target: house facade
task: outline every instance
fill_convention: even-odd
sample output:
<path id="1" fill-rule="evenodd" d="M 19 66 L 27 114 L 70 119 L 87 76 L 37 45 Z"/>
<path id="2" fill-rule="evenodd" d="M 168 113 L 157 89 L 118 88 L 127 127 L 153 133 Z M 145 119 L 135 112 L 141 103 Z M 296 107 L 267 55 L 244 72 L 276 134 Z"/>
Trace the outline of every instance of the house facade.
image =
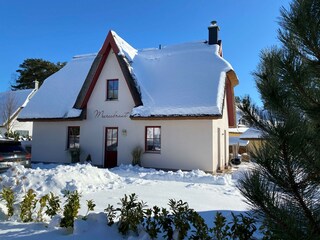
<path id="1" fill-rule="evenodd" d="M 76 148 L 80 154 L 80 161 L 84 161 L 90 154 L 92 164 L 103 167 L 111 167 L 132 162 L 132 152 L 137 146 L 143 149 L 141 160 L 142 166 L 165 169 L 179 169 L 186 170 L 199 169 L 209 172 L 215 172 L 227 168 L 229 160 L 229 147 L 228 127 L 235 125 L 235 115 L 233 89 L 238 83 L 237 77 L 230 64 L 222 58 L 221 42 L 217 40 L 218 27 L 213 25 L 209 27 L 209 41 L 183 44 L 153 49 L 136 50 L 111 30 L 98 54 L 76 56 L 65 67 L 45 81 L 38 93 L 20 115 L 20 121 L 34 121 L 32 155 L 34 162 L 50 162 L 67 163 L 71 161 L 70 153 Z"/>
<path id="2" fill-rule="evenodd" d="M 241 154 L 241 158 L 245 158 L 245 159 L 249 160 L 247 156 L 248 149 L 247 147 L 250 141 L 246 140 L 240 139 L 241 134 L 242 134 L 249 129 L 248 125 L 243 116 L 242 112 L 237 108 L 236 109 L 236 119 L 237 123 L 236 127 L 233 127 L 229 128 L 229 150 L 230 158 L 238 158 Z"/>
<path id="3" fill-rule="evenodd" d="M 255 155 L 257 151 L 261 148 L 265 140 L 265 137 L 261 131 L 257 129 L 253 128 L 248 128 L 245 132 L 241 134 L 239 138 L 242 140 L 250 142 L 249 143 L 247 147 L 247 148 L 249 155 Z"/>

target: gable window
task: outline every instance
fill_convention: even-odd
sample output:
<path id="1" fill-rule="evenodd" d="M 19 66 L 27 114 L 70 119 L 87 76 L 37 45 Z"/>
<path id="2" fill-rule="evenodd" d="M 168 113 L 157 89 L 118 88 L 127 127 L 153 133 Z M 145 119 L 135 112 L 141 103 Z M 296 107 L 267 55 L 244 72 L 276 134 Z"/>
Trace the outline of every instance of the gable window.
<path id="1" fill-rule="evenodd" d="M 80 127 L 76 126 L 71 126 L 73 127 L 68 127 L 68 140 L 67 147 L 68 149 L 75 148 L 80 148 L 80 141 L 79 143 L 80 137 Z"/>
<path id="2" fill-rule="evenodd" d="M 118 91 L 119 83 L 118 79 L 113 79 L 111 80 L 107 80 L 107 93 L 106 100 L 117 100 L 118 98 Z"/>
<path id="3" fill-rule="evenodd" d="M 151 127 L 146 127 L 145 140 L 145 151 L 148 152 L 153 152 L 160 153 L 161 149 L 161 127 L 157 126 L 149 126 Z"/>

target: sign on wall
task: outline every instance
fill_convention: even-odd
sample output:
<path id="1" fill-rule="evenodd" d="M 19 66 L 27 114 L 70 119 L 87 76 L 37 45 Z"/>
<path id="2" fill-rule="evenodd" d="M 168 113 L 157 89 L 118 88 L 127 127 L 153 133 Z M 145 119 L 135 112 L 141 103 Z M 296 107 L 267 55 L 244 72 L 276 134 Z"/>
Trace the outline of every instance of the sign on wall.
<path id="1" fill-rule="evenodd" d="M 130 116 L 130 112 L 118 113 L 117 111 L 113 113 L 105 113 L 104 110 L 95 110 L 94 113 L 95 118 L 100 118 L 104 119 L 113 118 L 126 118 Z"/>

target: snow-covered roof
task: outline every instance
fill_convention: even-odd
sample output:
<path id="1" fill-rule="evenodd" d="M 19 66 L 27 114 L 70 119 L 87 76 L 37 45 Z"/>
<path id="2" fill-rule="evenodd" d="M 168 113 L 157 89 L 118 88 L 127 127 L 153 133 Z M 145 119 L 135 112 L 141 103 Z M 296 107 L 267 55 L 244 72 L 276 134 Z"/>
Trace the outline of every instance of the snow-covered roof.
<path id="1" fill-rule="evenodd" d="M 112 34 L 112 40 L 119 50 L 118 54 L 125 64 L 137 92 L 139 100 L 130 116 L 137 117 L 162 116 L 218 116 L 222 114 L 226 75 L 232 68 L 229 63 L 219 56 L 219 45 L 208 45 L 205 41 L 188 43 L 171 46 L 165 46 L 160 49 L 147 49 L 137 50 L 111 30 L 107 38 Z M 97 66 L 102 63 L 105 45 L 110 44 L 107 40 L 98 54 L 84 55 L 75 57 L 62 69 L 48 78 L 41 87 L 29 105 L 21 112 L 20 119 L 75 118 L 80 117 L 83 108 L 90 95 L 90 90 L 96 81 L 89 76 L 96 76 L 95 71 L 99 71 Z"/>
<path id="2" fill-rule="evenodd" d="M 136 50 L 115 33 L 113 31 L 113 35 L 122 55 L 127 58 L 131 68 L 131 72 L 135 79 L 140 89 L 143 105 L 133 109 L 132 116 L 139 117 L 153 116 L 188 115 L 221 115 L 225 88 L 226 73 L 232 69 L 231 65 L 219 55 L 219 45 L 209 45 L 203 41 L 199 42 L 186 43 L 172 46 L 162 46 L 161 48 L 151 49 Z"/>
<path id="3" fill-rule="evenodd" d="M 229 133 L 240 133 L 238 134 L 243 133 L 249 129 L 248 127 L 238 127 L 236 128 L 229 128 Z"/>
<path id="4" fill-rule="evenodd" d="M 263 135 L 261 131 L 257 129 L 254 128 L 250 128 L 238 137 L 240 137 L 240 139 L 249 139 L 247 140 L 254 139 L 263 139 Z"/>
<path id="5" fill-rule="evenodd" d="M 32 99 L 26 108 L 21 111 L 19 118 L 24 119 L 29 119 L 64 118 L 72 118 L 79 117 L 82 110 L 73 108 L 75 102 L 84 82 L 96 55 L 94 54 L 89 54 L 83 55 L 76 56 L 64 67 L 57 72 L 46 79 L 37 93 Z"/>
<path id="6" fill-rule="evenodd" d="M 242 140 L 238 137 L 229 137 L 229 145 L 236 145 L 243 146 L 247 146 L 249 142 L 248 140 Z"/>
<path id="7" fill-rule="evenodd" d="M 26 89 L 24 90 L 8 91 L 0 93 L 0 126 L 4 124 L 4 122 L 8 119 L 4 119 L 4 114 L 2 114 L 10 104 L 10 106 L 13 115 L 21 108 L 26 106 L 32 94 L 35 90 L 33 89 Z"/>

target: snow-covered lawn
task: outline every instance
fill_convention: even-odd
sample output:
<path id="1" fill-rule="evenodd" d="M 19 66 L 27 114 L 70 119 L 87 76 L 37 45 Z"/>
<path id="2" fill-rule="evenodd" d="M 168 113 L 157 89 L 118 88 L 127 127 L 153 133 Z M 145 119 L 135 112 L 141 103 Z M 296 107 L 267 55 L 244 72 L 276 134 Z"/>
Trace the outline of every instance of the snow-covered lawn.
<path id="1" fill-rule="evenodd" d="M 0 186 L 12 186 L 19 203 L 26 191 L 31 188 L 37 192 L 37 198 L 51 192 L 60 195 L 62 200 L 64 190 L 77 190 L 82 194 L 80 214 L 84 215 L 86 211 L 86 200 L 93 199 L 96 205 L 94 213 L 90 214 L 87 221 L 77 220 L 72 234 L 65 229 L 57 227 L 55 222 L 47 223 L 23 223 L 16 221 L 18 217 L 14 215 L 11 221 L 5 221 L 4 213 L 6 209 L 3 200 L 0 204 L 0 239 L 43 239 L 47 240 L 54 239 L 142 239 L 134 236 L 122 237 L 117 231 L 116 226 L 108 227 L 106 218 L 103 212 L 107 205 L 111 204 L 117 207 L 120 199 L 126 194 L 136 193 L 139 199 L 147 203 L 148 207 L 156 206 L 168 208 L 169 199 L 182 200 L 188 202 L 189 206 L 199 212 L 209 225 L 212 226 L 213 219 L 216 211 L 223 211 L 225 216 L 230 216 L 230 211 L 239 212 L 247 212 L 249 208 L 235 185 L 241 174 L 246 169 L 245 165 L 231 174 L 211 175 L 198 170 L 187 172 L 182 171 L 168 172 L 125 165 L 111 169 L 102 169 L 86 164 L 69 165 L 35 164 L 31 170 L 18 166 L 0 175 Z"/>

